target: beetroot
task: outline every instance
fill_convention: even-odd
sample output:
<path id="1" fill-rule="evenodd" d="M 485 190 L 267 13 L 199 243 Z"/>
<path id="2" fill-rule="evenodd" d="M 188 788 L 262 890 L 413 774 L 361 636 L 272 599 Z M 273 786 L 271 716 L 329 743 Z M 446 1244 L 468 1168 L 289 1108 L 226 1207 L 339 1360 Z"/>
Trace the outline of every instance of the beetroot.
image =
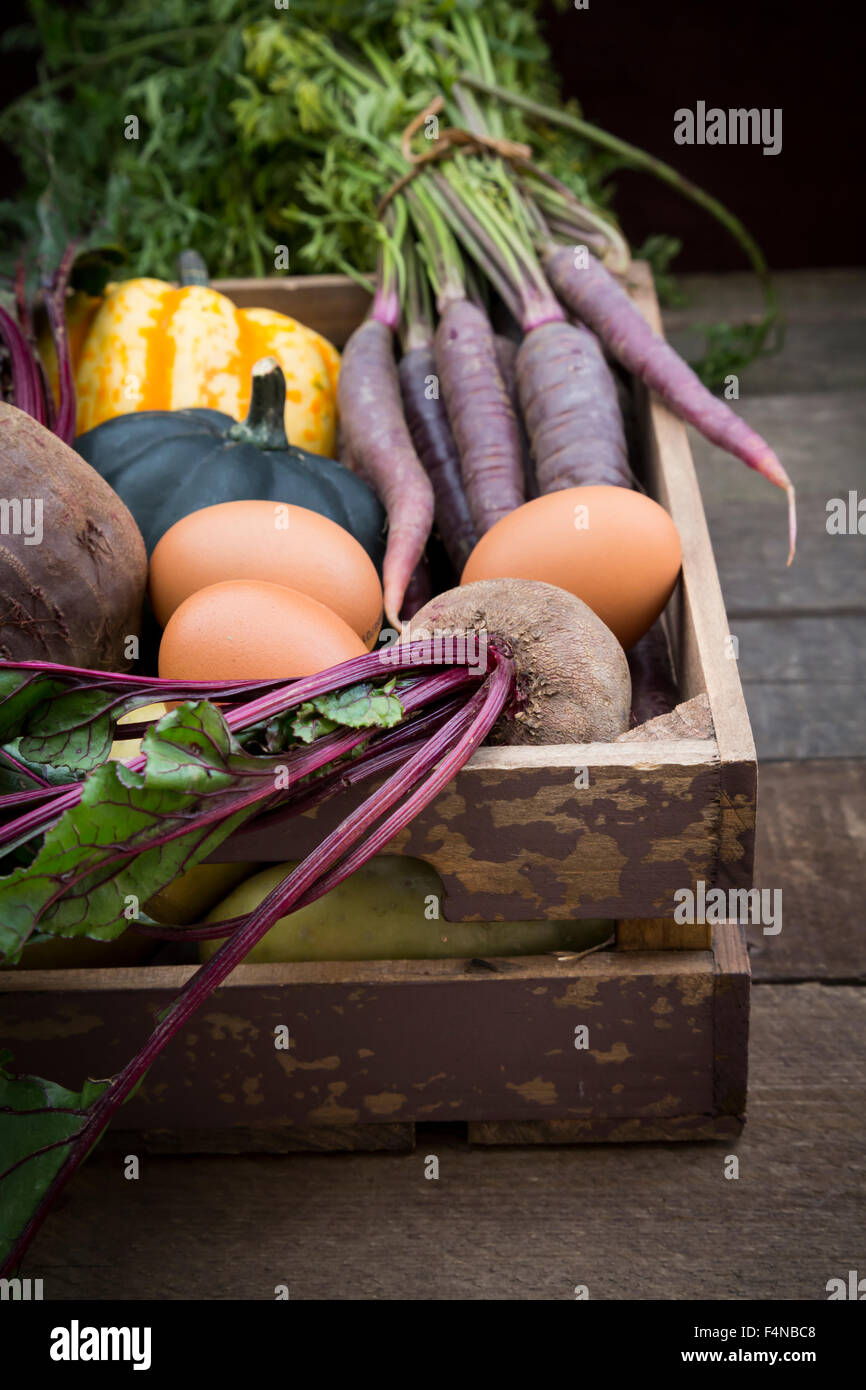
<path id="1" fill-rule="evenodd" d="M 447 640 L 462 636 L 470 649 L 470 635 L 480 634 L 484 641 L 504 642 L 515 667 L 516 699 L 494 729 L 490 741 L 512 745 L 577 743 L 613 740 L 627 729 L 632 687 L 625 653 L 611 631 L 581 599 L 557 587 L 540 581 L 504 578 L 472 582 L 436 596 L 416 613 L 410 624 L 411 639 Z"/>
<path id="2" fill-rule="evenodd" d="M 126 670 L 137 653 L 127 639 L 138 636 L 147 569 L 144 542 L 130 513 L 109 485 L 74 451 L 27 413 L 0 401 L 0 472 L 3 494 L 0 504 L 0 658 L 7 660 L 38 660 L 109 670 Z"/>

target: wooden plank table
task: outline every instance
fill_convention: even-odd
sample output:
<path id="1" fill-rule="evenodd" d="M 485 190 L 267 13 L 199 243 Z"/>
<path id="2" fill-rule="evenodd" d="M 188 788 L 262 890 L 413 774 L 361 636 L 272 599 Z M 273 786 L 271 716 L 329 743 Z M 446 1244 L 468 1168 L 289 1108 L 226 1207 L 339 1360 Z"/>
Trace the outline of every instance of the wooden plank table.
<path id="1" fill-rule="evenodd" d="M 862 717 L 866 610 L 863 537 L 827 534 L 826 503 L 853 490 L 866 498 L 866 272 L 793 272 L 778 281 L 790 324 L 784 351 L 742 374 L 740 410 L 771 439 L 799 487 L 801 540 L 796 566 L 786 572 L 784 503 L 766 484 L 695 437 L 692 441 L 761 762 L 757 883 L 783 892 L 783 929 L 777 937 L 754 933 L 749 1123 L 737 1144 L 485 1148 L 469 1146 L 457 1127 L 423 1127 L 414 1153 L 207 1157 L 143 1156 L 137 1182 L 122 1176 L 128 1141 L 118 1134 L 79 1173 L 32 1249 L 27 1273 L 44 1279 L 46 1298 L 272 1299 L 276 1284 L 288 1283 L 292 1299 L 570 1299 L 577 1284 L 587 1284 L 591 1298 L 825 1299 L 827 1279 L 866 1267 L 863 1242 L 866 1087 L 866 1004 L 862 906 L 866 829 L 866 734 Z M 668 335 L 679 345 L 695 345 L 694 322 L 757 311 L 747 277 L 690 277 L 691 307 L 666 315 Z M 724 1176 L 729 1151 L 739 1158 L 739 1178 Z M 439 1179 L 424 1177 L 432 1156 L 439 1160 Z"/>

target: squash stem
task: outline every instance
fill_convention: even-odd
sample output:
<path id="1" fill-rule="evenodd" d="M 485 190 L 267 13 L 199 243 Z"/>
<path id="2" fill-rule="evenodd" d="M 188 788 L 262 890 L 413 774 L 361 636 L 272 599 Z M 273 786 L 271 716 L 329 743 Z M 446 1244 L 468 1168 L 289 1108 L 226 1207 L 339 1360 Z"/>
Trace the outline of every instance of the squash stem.
<path id="1" fill-rule="evenodd" d="M 289 447 L 284 421 L 285 399 L 285 377 L 279 363 L 275 357 L 266 357 L 255 363 L 252 370 L 252 382 L 250 406 L 245 420 L 234 425 L 228 432 L 229 438 L 237 442 L 250 444 L 264 451 L 286 451 Z"/>
<path id="2" fill-rule="evenodd" d="M 208 269 L 205 262 L 199 253 L 193 249 L 186 249 L 177 256 L 177 277 L 180 287 L 197 286 L 207 287 L 210 283 Z"/>

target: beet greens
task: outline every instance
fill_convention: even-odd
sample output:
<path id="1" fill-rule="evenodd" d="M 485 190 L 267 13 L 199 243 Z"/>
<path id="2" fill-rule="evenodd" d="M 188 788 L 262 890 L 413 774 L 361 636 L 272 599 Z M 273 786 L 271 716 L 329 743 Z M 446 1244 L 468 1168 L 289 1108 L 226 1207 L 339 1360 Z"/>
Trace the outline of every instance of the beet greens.
<path id="1" fill-rule="evenodd" d="M 390 774 L 250 915 L 195 934 L 227 937 L 221 949 L 191 977 L 127 1067 L 107 1082 L 88 1082 L 79 1095 L 39 1078 L 14 1076 L 7 1068 L 9 1053 L 0 1056 L 0 1112 L 4 1113 L 0 1190 L 0 1273 L 14 1271 L 55 1199 L 163 1048 L 278 919 L 325 894 L 369 860 L 436 797 L 482 743 L 510 701 L 514 683 L 513 661 L 491 640 L 482 668 L 469 652 L 436 649 L 434 672 L 429 641 L 418 640 L 391 652 L 374 653 L 290 684 L 211 685 L 209 693 L 228 706 L 224 715 L 208 699 L 186 700 L 147 730 L 138 757 L 92 767 L 81 782 L 52 787 L 36 774 L 32 791 L 0 798 L 0 855 L 41 838 L 37 857 L 0 880 L 0 951 L 12 961 L 35 933 L 110 939 L 129 927 L 135 917 L 146 933 L 170 938 L 176 929 L 151 922 L 137 908 L 168 882 L 208 856 L 234 829 L 261 814 L 295 815 L 353 783 Z M 154 681 L 131 688 L 135 679 L 33 663 L 9 663 L 0 670 L 2 737 L 34 740 L 52 721 L 52 706 L 65 705 L 59 721 L 66 732 L 75 728 L 80 761 L 91 762 L 87 728 L 101 728 L 129 706 L 181 695 L 181 682 Z M 11 761 L 23 779 L 32 774 L 13 753 Z M 21 796 L 39 804 L 21 813 Z"/>
<path id="2" fill-rule="evenodd" d="M 49 199 L 40 201 L 40 234 L 34 250 L 19 257 L 14 283 L 0 297 L 0 347 L 7 353 L 9 382 L 8 403 L 30 415 L 71 446 L 76 432 L 76 394 L 66 320 L 67 292 L 80 281 L 94 293 L 99 293 L 109 277 L 111 267 L 124 258 L 117 248 L 100 245 L 102 236 L 95 234 L 84 240 L 70 242 Z M 36 343 L 35 306 L 41 300 L 57 366 L 58 398 L 56 402 Z"/>

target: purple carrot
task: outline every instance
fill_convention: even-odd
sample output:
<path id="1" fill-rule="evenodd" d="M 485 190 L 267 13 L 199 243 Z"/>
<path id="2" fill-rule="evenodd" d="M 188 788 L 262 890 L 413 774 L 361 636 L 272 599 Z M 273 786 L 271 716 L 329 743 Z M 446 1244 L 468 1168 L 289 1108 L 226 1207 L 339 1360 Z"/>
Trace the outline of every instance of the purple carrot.
<path id="1" fill-rule="evenodd" d="M 426 559 L 422 557 L 416 566 L 409 580 L 404 596 L 401 614 L 404 621 L 409 621 L 433 596 L 433 586 L 429 566 Z"/>
<path id="2" fill-rule="evenodd" d="M 452 165 L 447 170 L 441 189 L 458 233 L 475 259 L 489 274 L 493 269 L 504 287 L 504 299 L 524 334 L 517 358 L 518 393 L 522 416 L 528 432 L 538 491 L 542 493 L 588 483 L 632 484 L 614 381 L 594 337 L 566 322 L 565 311 L 555 297 L 532 248 L 525 227 L 517 234 L 506 226 L 496 203 L 480 194 Z"/>
<path id="3" fill-rule="evenodd" d="M 478 539 L 461 478 L 460 460 L 444 401 L 434 387 L 439 378 L 432 345 L 419 345 L 408 350 L 401 359 L 398 370 L 406 421 L 417 453 L 430 479 L 434 492 L 436 525 L 444 547 L 458 577 Z"/>
<path id="4" fill-rule="evenodd" d="M 594 334 L 582 327 L 563 321 L 545 323 L 526 335 L 517 355 L 517 375 L 521 406 L 531 442 L 539 491 L 544 494 L 579 485 L 600 484 L 628 487 L 632 486 L 626 441 L 614 378 Z"/>
<path id="5" fill-rule="evenodd" d="M 421 556 L 433 523 L 434 501 L 432 485 L 415 451 L 404 417 L 393 347 L 393 328 L 376 317 L 370 317 L 353 333 L 344 350 L 338 384 L 338 401 L 345 444 L 349 454 L 369 478 L 386 509 L 389 525 L 383 570 L 385 611 L 390 624 L 399 630 L 403 597 L 413 571 Z"/>
<path id="6" fill-rule="evenodd" d="M 435 357 L 442 390 L 460 456 L 462 477 L 470 512 L 479 536 L 525 500 L 520 436 L 515 415 L 499 370 L 492 328 L 483 311 L 465 299 L 452 299 L 443 306 L 435 340 Z"/>
<path id="7" fill-rule="evenodd" d="M 527 499 L 533 499 L 538 496 L 539 492 L 530 443 L 526 430 L 526 425 L 520 407 L 517 379 L 517 369 L 518 343 L 501 333 L 496 333 L 494 343 L 499 369 L 516 417 L 521 439 L 521 448 L 523 460 L 524 490 Z"/>
<path id="8" fill-rule="evenodd" d="M 713 395 L 670 345 L 652 330 L 617 280 L 590 254 L 584 268 L 575 267 L 573 248 L 549 246 L 542 254 L 544 268 L 560 300 L 598 335 L 619 361 L 657 394 L 672 411 L 694 427 L 710 441 L 735 456 L 787 493 L 789 503 L 789 565 L 793 558 L 796 541 L 795 491 L 790 479 L 769 445 L 722 401 Z"/>

